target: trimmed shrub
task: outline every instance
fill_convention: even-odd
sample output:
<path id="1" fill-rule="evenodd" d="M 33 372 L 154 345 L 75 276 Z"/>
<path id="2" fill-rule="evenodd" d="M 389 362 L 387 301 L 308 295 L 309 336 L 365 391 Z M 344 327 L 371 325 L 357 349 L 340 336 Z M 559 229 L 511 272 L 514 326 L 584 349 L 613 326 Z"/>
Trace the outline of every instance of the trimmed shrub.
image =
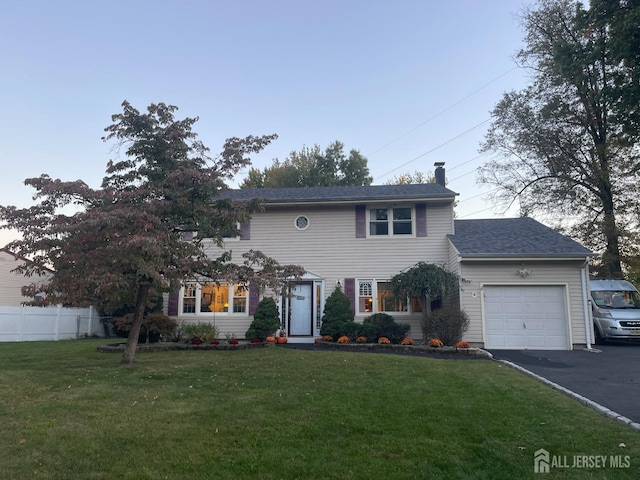
<path id="1" fill-rule="evenodd" d="M 463 334 L 467 329 L 469 325 L 469 319 L 466 313 L 457 307 L 445 307 L 431 313 L 427 319 L 422 321 L 422 327 L 424 338 L 436 338 L 441 340 L 444 345 L 450 346 L 454 345 L 461 340 Z"/>
<path id="2" fill-rule="evenodd" d="M 354 313 L 351 311 L 349 298 L 345 295 L 339 287 L 336 287 L 334 291 L 326 300 L 322 319 L 323 323 L 327 321 L 336 322 L 352 322 L 354 319 Z"/>
<path id="3" fill-rule="evenodd" d="M 326 299 L 320 335 L 329 335 L 336 339 L 343 336 L 347 336 L 352 340 L 356 338 L 359 324 L 353 321 L 354 315 L 350 308 L 349 298 L 344 295 L 338 286 L 333 293 Z"/>
<path id="4" fill-rule="evenodd" d="M 245 338 L 250 339 L 257 338 L 264 342 L 268 336 L 273 336 L 280 326 L 279 312 L 276 304 L 273 298 L 269 297 L 264 297 L 259 303 L 254 314 L 254 318 L 245 334 Z"/>
<path id="5" fill-rule="evenodd" d="M 363 324 L 358 324 L 357 335 L 363 337 L 367 338 L 368 343 L 375 343 L 380 335 L 379 334 L 379 330 L 380 330 L 378 326 L 370 323 L 361 323 Z"/>
<path id="6" fill-rule="evenodd" d="M 162 339 L 169 340 L 173 337 L 178 325 L 177 321 L 161 313 L 149 313 L 144 318 L 138 338 L 138 342 L 157 342 Z M 133 319 L 133 312 L 120 317 L 114 318 L 114 325 L 115 333 L 121 337 L 128 337 Z"/>
<path id="7" fill-rule="evenodd" d="M 364 319 L 363 325 L 373 325 L 377 330 L 375 333 L 375 338 L 384 337 L 388 338 L 393 344 L 399 344 L 407 335 L 407 334 L 410 329 L 410 324 L 402 324 L 396 323 L 393 317 L 385 313 L 376 313 Z M 370 328 L 373 333 L 373 328 L 369 327 L 365 328 Z"/>

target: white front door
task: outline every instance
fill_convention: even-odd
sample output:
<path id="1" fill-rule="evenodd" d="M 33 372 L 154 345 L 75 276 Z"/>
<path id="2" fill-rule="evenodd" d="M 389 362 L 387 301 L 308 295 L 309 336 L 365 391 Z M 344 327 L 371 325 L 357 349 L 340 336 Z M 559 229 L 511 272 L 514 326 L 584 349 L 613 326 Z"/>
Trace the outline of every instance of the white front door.
<path id="1" fill-rule="evenodd" d="M 308 336 L 312 335 L 313 317 L 312 313 L 313 303 L 313 283 L 297 283 L 291 290 L 291 296 L 289 302 L 289 336 Z"/>
<path id="2" fill-rule="evenodd" d="M 542 285 L 538 286 L 484 286 L 485 348 L 498 349 L 566 350 L 570 348 L 568 338 L 568 323 L 564 287 Z"/>

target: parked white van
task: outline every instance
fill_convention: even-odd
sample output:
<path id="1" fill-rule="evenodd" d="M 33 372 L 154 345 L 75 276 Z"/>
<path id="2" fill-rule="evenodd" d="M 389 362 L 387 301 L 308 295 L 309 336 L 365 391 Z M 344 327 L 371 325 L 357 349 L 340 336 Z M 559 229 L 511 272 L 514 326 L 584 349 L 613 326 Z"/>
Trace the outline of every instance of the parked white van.
<path id="1" fill-rule="evenodd" d="M 607 340 L 622 339 L 631 339 L 640 340 L 640 292 L 629 282 L 624 280 L 602 279 L 590 279 L 592 311 L 596 343 L 603 343 Z"/>

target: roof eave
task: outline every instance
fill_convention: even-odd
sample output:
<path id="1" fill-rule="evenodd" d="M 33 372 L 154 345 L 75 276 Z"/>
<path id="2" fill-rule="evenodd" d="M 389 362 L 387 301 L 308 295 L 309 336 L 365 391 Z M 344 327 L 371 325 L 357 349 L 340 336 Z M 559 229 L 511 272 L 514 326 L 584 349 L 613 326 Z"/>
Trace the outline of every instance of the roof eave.
<path id="1" fill-rule="evenodd" d="M 542 253 L 538 254 L 480 254 L 476 253 L 472 254 L 467 254 L 461 253 L 459 256 L 460 261 L 510 261 L 517 260 L 521 261 L 560 260 L 570 261 L 590 259 L 598 255 L 591 253 L 559 254 L 546 254 Z"/>
<path id="2" fill-rule="evenodd" d="M 455 200 L 455 196 L 449 196 L 427 197 L 421 196 L 419 197 L 372 197 L 362 198 L 340 199 L 302 199 L 280 200 L 272 200 L 261 198 L 256 198 L 268 205 L 281 206 L 287 206 L 305 204 L 313 204 L 317 205 L 326 204 L 352 204 L 375 203 L 387 203 L 416 202 L 435 203 L 440 202 L 453 203 Z M 253 199 L 246 199 L 245 201 L 249 201 Z"/>

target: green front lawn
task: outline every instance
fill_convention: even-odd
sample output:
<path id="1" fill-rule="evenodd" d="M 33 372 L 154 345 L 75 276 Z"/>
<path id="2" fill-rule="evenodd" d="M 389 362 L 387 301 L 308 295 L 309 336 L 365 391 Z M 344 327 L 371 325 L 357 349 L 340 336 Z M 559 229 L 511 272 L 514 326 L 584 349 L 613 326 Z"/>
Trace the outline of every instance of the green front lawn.
<path id="1" fill-rule="evenodd" d="M 638 478 L 640 474 L 640 433 L 601 416 L 519 372 L 488 360 L 456 360 L 380 354 L 292 350 L 275 347 L 234 351 L 179 351 L 138 354 L 134 367 L 119 366 L 120 354 L 98 354 L 99 341 L 0 343 L 0 477 L 4 479 L 247 479 L 348 479 L 471 478 L 475 479 L 554 478 Z M 533 474 L 533 455 L 541 447 L 572 462 L 573 455 L 629 455 L 631 468 L 555 469 L 545 476 Z"/>

